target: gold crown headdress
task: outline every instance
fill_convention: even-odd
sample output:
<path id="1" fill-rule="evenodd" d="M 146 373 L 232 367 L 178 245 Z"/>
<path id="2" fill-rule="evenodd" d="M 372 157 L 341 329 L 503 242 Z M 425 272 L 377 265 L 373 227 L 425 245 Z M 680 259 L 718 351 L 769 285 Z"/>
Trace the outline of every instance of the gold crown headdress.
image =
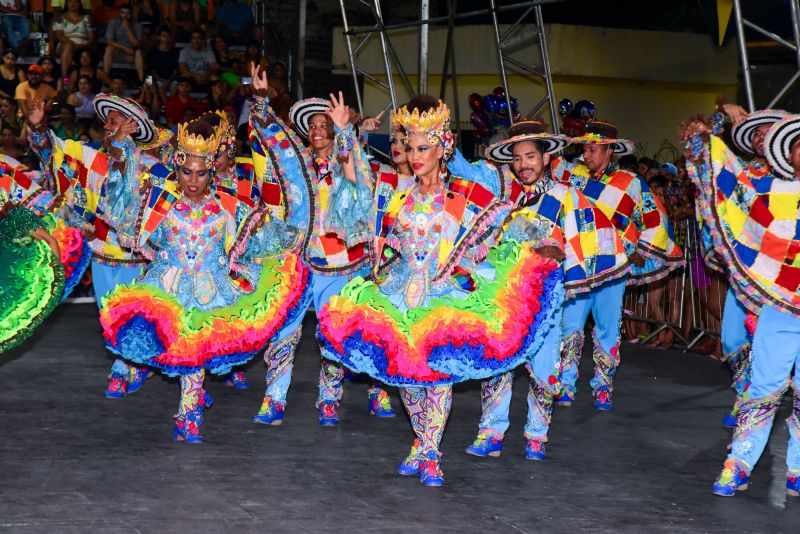
<path id="1" fill-rule="evenodd" d="M 189 157 L 196 157 L 204 159 L 208 168 L 212 169 L 220 143 L 220 138 L 216 129 L 212 136 L 208 138 L 195 134 L 188 134 L 188 123 L 178 125 L 177 146 L 174 156 L 174 160 L 177 165 L 183 165 Z"/>
<path id="2" fill-rule="evenodd" d="M 220 124 L 214 129 L 219 139 L 218 155 L 226 151 L 231 159 L 235 157 L 236 143 L 236 134 L 235 129 L 229 121 L 225 112 L 217 109 L 214 113 L 221 118 Z"/>
<path id="3" fill-rule="evenodd" d="M 444 159 L 450 159 L 454 150 L 454 139 L 450 127 L 450 111 L 445 103 L 440 100 L 438 107 L 422 113 L 416 108 L 411 112 L 406 105 L 402 107 L 392 116 L 392 127 L 402 127 L 409 133 L 426 133 L 430 142 L 434 144 L 441 144 L 445 150 Z"/>

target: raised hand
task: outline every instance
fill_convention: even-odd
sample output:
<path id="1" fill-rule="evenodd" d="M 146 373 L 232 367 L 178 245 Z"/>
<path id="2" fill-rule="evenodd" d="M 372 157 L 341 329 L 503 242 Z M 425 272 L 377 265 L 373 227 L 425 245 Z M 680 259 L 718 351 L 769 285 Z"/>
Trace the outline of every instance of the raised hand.
<path id="1" fill-rule="evenodd" d="M 349 106 L 345 105 L 344 102 L 343 94 L 340 90 L 337 98 L 335 94 L 330 94 L 330 104 L 327 113 L 337 127 L 341 130 L 346 130 L 349 123 L 350 111 Z"/>
<path id="2" fill-rule="evenodd" d="M 267 73 L 261 69 L 259 65 L 254 65 L 251 69 L 251 73 L 253 90 L 258 93 L 263 94 L 267 92 L 269 88 Z"/>
<path id="3" fill-rule="evenodd" d="M 34 128 L 39 126 L 43 122 L 45 115 L 44 105 L 42 101 L 36 99 L 33 103 L 31 108 L 28 113 L 27 120 Z"/>
<path id="4" fill-rule="evenodd" d="M 746 119 L 748 112 L 741 106 L 734 104 L 729 104 L 727 103 L 720 106 L 721 110 L 731 119 L 733 125 L 737 125 Z"/>
<path id="5" fill-rule="evenodd" d="M 138 125 L 132 117 L 128 117 L 120 126 L 114 134 L 113 138 L 117 143 L 121 143 L 128 137 L 134 133 L 138 132 Z"/>
<path id="6" fill-rule="evenodd" d="M 376 131 L 380 128 L 381 124 L 381 118 L 384 114 L 386 110 L 382 110 L 377 116 L 364 119 L 361 125 L 361 131 L 368 132 L 372 132 Z"/>

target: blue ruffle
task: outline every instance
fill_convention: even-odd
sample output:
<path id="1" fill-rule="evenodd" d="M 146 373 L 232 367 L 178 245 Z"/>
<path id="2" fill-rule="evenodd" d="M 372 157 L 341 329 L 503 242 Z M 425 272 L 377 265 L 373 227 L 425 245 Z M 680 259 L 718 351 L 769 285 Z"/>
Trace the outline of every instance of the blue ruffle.
<path id="1" fill-rule="evenodd" d="M 82 278 L 91 261 L 92 252 L 87 240 L 83 239 L 82 244 L 81 253 L 73 268 L 71 275 L 65 280 L 65 284 L 61 299 L 61 303 L 70 295 Z"/>

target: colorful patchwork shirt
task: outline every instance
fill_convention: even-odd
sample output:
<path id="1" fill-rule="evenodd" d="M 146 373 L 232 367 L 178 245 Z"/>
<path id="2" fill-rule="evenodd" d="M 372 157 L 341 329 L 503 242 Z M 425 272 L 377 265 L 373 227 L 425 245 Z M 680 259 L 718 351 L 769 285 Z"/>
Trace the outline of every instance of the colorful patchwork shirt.
<path id="1" fill-rule="evenodd" d="M 342 225 L 342 219 L 332 215 L 337 211 L 331 205 L 331 198 L 337 198 L 339 202 L 346 202 L 346 196 L 337 194 L 346 181 L 342 167 L 337 160 L 337 151 L 329 158 L 313 158 L 293 130 L 280 119 L 269 107 L 269 99 L 259 98 L 254 105 L 251 114 L 251 127 L 258 143 L 253 143 L 253 159 L 256 172 L 267 176 L 270 172 L 277 176 L 279 185 L 272 181 L 262 196 L 285 207 L 287 222 L 306 233 L 302 249 L 303 259 L 313 272 L 324 275 L 342 275 L 351 273 L 365 266 L 369 258 L 369 235 L 363 229 L 355 235 Z M 352 131 L 342 132 L 337 130 L 336 147 L 353 144 L 340 141 L 344 136 L 352 135 Z"/>
<path id="2" fill-rule="evenodd" d="M 626 276 L 628 272 L 628 261 L 621 241 L 609 219 L 579 191 L 569 183 L 555 181 L 549 173 L 539 182 L 531 186 L 521 183 L 507 165 L 497 166 L 482 160 L 470 165 L 458 151 L 448 168 L 467 177 L 477 178 L 480 173 L 485 179 L 498 175 L 503 177 L 503 191 L 507 198 L 516 208 L 506 223 L 502 239 L 529 243 L 535 248 L 549 245 L 558 247 L 565 253 L 563 266 L 567 298 L 592 289 L 608 281 Z"/>
<path id="3" fill-rule="evenodd" d="M 31 171 L 19 162 L 5 155 L 0 154 L 0 189 L 3 193 L 6 200 L 31 210 L 39 216 L 43 216 L 56 207 L 56 197 L 48 190 L 41 187 L 34 178 Z"/>
<path id="4" fill-rule="evenodd" d="M 632 173 L 623 170 L 608 168 L 598 177 L 592 174 L 584 164 L 572 164 L 555 157 L 552 164 L 554 178 L 561 181 L 568 181 L 577 188 L 598 208 L 603 212 L 617 230 L 628 256 L 638 253 L 647 260 L 645 268 L 632 268 L 630 282 L 634 284 L 645 284 L 662 278 L 684 264 L 683 253 L 669 236 L 669 221 L 665 210 L 640 177 Z"/>
<path id="5" fill-rule="evenodd" d="M 710 231 L 714 248 L 729 269 L 731 285 L 739 301 L 755 314 L 762 305 L 776 306 L 794 314 L 800 314 L 800 214 L 800 182 L 781 180 L 768 175 L 755 182 L 742 163 L 720 138 L 711 135 L 709 143 L 691 142 L 691 147 L 701 147 L 697 163 L 687 165 L 687 172 L 697 185 L 698 201 L 704 220 Z"/>

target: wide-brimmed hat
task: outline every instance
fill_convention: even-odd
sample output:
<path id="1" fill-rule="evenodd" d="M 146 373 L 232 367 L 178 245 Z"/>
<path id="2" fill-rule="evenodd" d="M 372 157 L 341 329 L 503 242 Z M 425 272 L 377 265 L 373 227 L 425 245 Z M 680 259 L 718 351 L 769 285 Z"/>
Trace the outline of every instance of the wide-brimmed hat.
<path id="1" fill-rule="evenodd" d="M 133 118 L 137 124 L 138 130 L 132 134 L 133 140 L 141 144 L 149 144 L 155 141 L 160 136 L 157 128 L 143 107 L 137 102 L 132 99 L 105 93 L 99 93 L 93 101 L 93 105 L 98 116 L 104 123 L 110 111 L 116 111 L 127 117 Z"/>
<path id="2" fill-rule="evenodd" d="M 774 172 L 788 179 L 793 179 L 795 175 L 794 169 L 789 161 L 789 156 L 793 145 L 800 137 L 800 115 L 787 115 L 785 118 L 775 123 L 766 134 L 764 145 L 766 158 Z"/>
<path id="3" fill-rule="evenodd" d="M 610 145 L 613 154 L 618 156 L 630 154 L 634 153 L 634 144 L 632 141 L 618 138 L 618 129 L 613 125 L 605 121 L 592 121 L 587 124 L 587 133 L 582 136 L 570 138 L 570 143 L 581 144 L 597 144 Z"/>
<path id="4" fill-rule="evenodd" d="M 318 114 L 326 114 L 330 106 L 330 101 L 319 98 L 309 98 L 295 103 L 291 108 L 289 114 L 293 129 L 302 137 L 307 138 L 310 126 L 311 117 Z"/>
<path id="5" fill-rule="evenodd" d="M 519 142 L 528 141 L 540 142 L 545 154 L 551 154 L 560 151 L 569 144 L 570 140 L 566 136 L 549 133 L 547 125 L 540 121 L 521 121 L 511 126 L 509 130 L 509 138 L 498 142 L 488 147 L 485 152 L 485 158 L 501 163 L 510 163 L 513 159 L 513 145 Z"/>
<path id="6" fill-rule="evenodd" d="M 783 110 L 773 109 L 765 109 L 749 114 L 744 121 L 734 126 L 731 130 L 732 141 L 737 148 L 745 152 L 753 154 L 752 140 L 756 130 L 763 125 L 771 125 L 776 123 L 789 116 L 789 113 Z"/>

